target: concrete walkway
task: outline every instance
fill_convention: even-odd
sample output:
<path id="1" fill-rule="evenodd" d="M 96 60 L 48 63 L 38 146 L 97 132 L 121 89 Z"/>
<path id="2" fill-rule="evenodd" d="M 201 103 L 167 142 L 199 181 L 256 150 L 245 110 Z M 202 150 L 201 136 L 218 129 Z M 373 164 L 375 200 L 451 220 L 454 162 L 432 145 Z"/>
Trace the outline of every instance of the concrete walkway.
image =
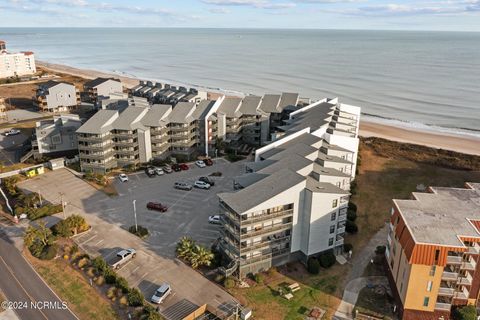
<path id="1" fill-rule="evenodd" d="M 383 228 L 379 230 L 359 252 L 354 251 L 352 259 L 348 263 L 352 264 L 353 266 L 350 270 L 347 276 L 347 282 L 341 302 L 334 316 L 334 319 L 353 319 L 353 309 L 358 298 L 358 294 L 361 289 L 365 287 L 367 283 L 389 286 L 387 277 L 362 277 L 365 269 L 375 254 L 375 250 L 377 246 L 384 245 L 386 244 L 388 230 L 388 226 L 386 223 Z"/>

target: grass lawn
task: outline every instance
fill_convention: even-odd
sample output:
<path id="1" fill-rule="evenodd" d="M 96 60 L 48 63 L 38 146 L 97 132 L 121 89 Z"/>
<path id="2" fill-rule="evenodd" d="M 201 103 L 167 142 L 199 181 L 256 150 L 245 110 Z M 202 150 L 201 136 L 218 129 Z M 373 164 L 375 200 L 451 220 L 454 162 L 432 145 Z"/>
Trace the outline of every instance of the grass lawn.
<path id="1" fill-rule="evenodd" d="M 61 299 L 67 302 L 69 308 L 81 319 L 94 319 L 111 320 L 119 319 L 110 303 L 102 296 L 97 292 L 95 288 L 91 287 L 80 273 L 72 268 L 68 263 L 62 260 L 42 261 L 33 257 L 26 251 L 25 255 L 36 270 Z"/>
<path id="2" fill-rule="evenodd" d="M 393 307 L 392 303 L 389 299 L 388 295 L 383 292 L 383 293 L 376 292 L 376 288 L 369 288 L 365 287 L 359 292 L 359 296 L 356 304 L 355 309 L 363 313 L 369 314 L 375 316 L 379 316 L 383 315 L 385 319 L 393 319 L 392 307 Z"/>
<path id="3" fill-rule="evenodd" d="M 446 152 L 438 152 L 433 149 L 427 150 L 423 147 L 401 144 L 378 139 L 373 141 L 362 139 L 360 147 L 361 163 L 357 177 L 358 193 L 351 199 L 358 205 L 358 217 L 356 221 L 360 231 L 355 235 L 347 235 L 345 242 L 354 244 L 354 252 L 365 246 L 368 241 L 384 224 L 389 218 L 393 198 L 408 199 L 420 184 L 427 186 L 432 185 L 454 187 L 462 187 L 466 181 L 480 181 L 480 174 L 479 157 L 473 158 L 456 153 Z M 331 319 L 341 299 L 347 275 L 351 266 L 347 265 L 341 266 L 337 264 L 327 270 L 321 270 L 320 274 L 315 276 L 308 274 L 302 266 L 291 264 L 280 268 L 273 280 L 267 281 L 265 285 L 259 285 L 245 289 L 234 289 L 230 290 L 235 297 L 253 309 L 255 317 L 262 319 L 303 319 L 307 308 L 315 306 L 325 309 L 327 313 L 324 319 Z M 279 285 L 284 282 L 290 283 L 297 282 L 301 284 L 302 290 L 295 293 L 293 299 L 288 301 L 276 293 Z M 371 266 L 364 271 L 364 275 L 383 275 L 382 267 Z M 454 163 L 458 166 L 468 165 L 476 171 L 459 170 L 445 167 L 449 163 Z M 433 163 L 439 163 L 445 166 L 436 165 Z"/>

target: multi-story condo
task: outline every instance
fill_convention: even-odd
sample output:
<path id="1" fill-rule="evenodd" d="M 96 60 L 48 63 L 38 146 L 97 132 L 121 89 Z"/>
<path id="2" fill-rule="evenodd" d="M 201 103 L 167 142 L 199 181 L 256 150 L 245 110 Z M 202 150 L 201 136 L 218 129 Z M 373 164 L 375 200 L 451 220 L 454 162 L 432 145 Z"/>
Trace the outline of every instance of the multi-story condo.
<path id="1" fill-rule="evenodd" d="M 35 135 L 33 140 L 32 138 L 32 145 L 33 155 L 36 157 L 53 154 L 60 155 L 66 155 L 78 152 L 78 147 L 76 131 L 82 124 L 82 123 L 78 115 L 59 115 L 57 116 L 53 116 L 53 120 L 45 120 L 36 122 Z"/>
<path id="2" fill-rule="evenodd" d="M 40 84 L 36 92 L 36 95 L 33 99 L 34 106 L 38 107 L 40 111 L 51 112 L 60 112 L 69 110 L 77 107 L 80 103 L 80 94 L 75 85 L 64 82 L 52 81 Z"/>
<path id="3" fill-rule="evenodd" d="M 262 99 L 260 96 L 246 96 L 242 101 L 239 111 L 241 114 L 240 118 L 241 124 L 241 138 L 242 142 L 255 146 L 261 146 L 266 144 L 269 138 L 269 114 L 266 113 L 260 110 L 260 106 Z"/>
<path id="4" fill-rule="evenodd" d="M 6 114 L 7 109 L 6 107 L 4 98 L 1 98 L 0 96 L 0 120 L 7 120 L 7 112 Z"/>
<path id="5" fill-rule="evenodd" d="M 342 252 L 344 239 L 346 215 L 349 197 L 350 181 L 354 178 L 358 148 L 358 126 L 360 115 L 360 108 L 338 103 L 336 99 L 330 100 L 325 99 L 291 113 L 282 129 L 282 136 L 266 146 L 257 150 L 255 154 L 255 162 L 246 164 L 246 173 L 234 179 L 235 187 L 238 191 L 219 194 L 223 236 L 219 246 L 232 263 L 225 271 L 226 275 L 234 273 L 243 279 L 248 273 L 255 273 L 294 260 L 306 262 L 308 258 L 330 249 L 337 253 Z M 343 136 L 328 132 L 328 128 L 338 122 L 352 122 L 356 122 L 356 133 L 350 136 Z M 348 119 L 334 119 L 336 113 L 348 114 Z"/>
<path id="6" fill-rule="evenodd" d="M 35 60 L 33 52 L 25 52 L 13 53 L 7 52 L 6 47 L 5 41 L 0 41 L 0 78 L 17 77 L 35 74 L 36 70 Z"/>
<path id="7" fill-rule="evenodd" d="M 450 314 L 453 306 L 478 305 L 480 286 L 480 268 L 479 264 L 480 244 L 480 183 L 466 183 L 464 188 L 429 187 L 426 192 L 412 194 L 412 200 L 393 200 L 387 243 L 386 257 L 389 268 L 389 277 L 394 293 L 401 302 L 400 310 L 403 319 L 423 319 L 428 320 L 451 319 Z"/>
<path id="8" fill-rule="evenodd" d="M 295 93 L 282 93 L 282 95 L 271 94 L 267 94 L 263 96 L 262 102 L 259 108 L 261 110 L 265 113 L 269 114 L 269 119 L 270 123 L 269 125 L 271 130 L 275 130 L 276 127 L 283 123 L 281 122 L 287 118 L 284 111 L 287 107 L 294 107 L 298 105 L 299 99 L 299 94 Z"/>
<path id="9" fill-rule="evenodd" d="M 96 78 L 96 79 L 89 81 L 84 84 L 84 91 L 87 97 L 86 97 L 89 102 L 96 103 L 100 100 L 109 99 L 111 95 L 120 94 L 123 92 L 123 87 L 121 81 L 117 79 L 111 78 Z"/>

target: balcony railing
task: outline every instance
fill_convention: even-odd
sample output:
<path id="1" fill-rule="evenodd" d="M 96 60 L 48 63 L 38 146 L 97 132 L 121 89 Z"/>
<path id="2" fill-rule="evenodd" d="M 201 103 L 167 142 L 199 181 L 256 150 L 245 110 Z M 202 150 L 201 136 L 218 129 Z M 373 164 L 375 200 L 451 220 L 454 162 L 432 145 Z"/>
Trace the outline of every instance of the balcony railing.
<path id="1" fill-rule="evenodd" d="M 459 265 L 462 264 L 462 257 L 460 256 L 456 256 L 448 255 L 447 258 L 447 264 Z"/>
<path id="2" fill-rule="evenodd" d="M 459 274 L 455 272 L 450 272 L 444 271 L 442 274 L 442 280 L 451 281 L 456 281 L 458 277 Z"/>
<path id="3" fill-rule="evenodd" d="M 292 221 L 288 223 L 282 223 L 266 227 L 259 228 L 246 231 L 241 231 L 241 238 L 243 239 L 253 237 L 260 235 L 264 235 L 265 234 L 282 230 L 286 230 L 291 229 L 292 225 Z"/>
<path id="4" fill-rule="evenodd" d="M 435 305 L 435 310 L 450 311 L 451 309 L 451 304 L 447 303 L 443 303 L 437 302 Z"/>
<path id="5" fill-rule="evenodd" d="M 470 261 L 466 261 L 462 262 L 461 269 L 466 270 L 476 270 L 476 268 L 477 264 L 475 260 L 471 259 Z"/>
<path id="6" fill-rule="evenodd" d="M 345 233 L 346 229 L 345 227 L 339 227 L 337 230 L 337 234 L 341 234 Z"/>
<path id="7" fill-rule="evenodd" d="M 246 219 L 241 219 L 241 226 L 253 224 L 255 223 L 273 219 L 283 217 L 288 217 L 293 215 L 293 209 L 289 209 L 285 210 L 269 214 L 265 214 L 253 216 L 251 216 Z"/>
<path id="8" fill-rule="evenodd" d="M 465 285 L 472 285 L 473 278 L 472 277 L 468 272 L 466 276 L 460 276 L 457 281 L 458 284 Z"/>
<path id="9" fill-rule="evenodd" d="M 344 214 L 339 214 L 338 222 L 339 221 L 346 221 L 347 219 L 347 215 L 346 213 Z"/>
<path id="10" fill-rule="evenodd" d="M 242 253 L 260 249 L 263 248 L 268 248 L 273 244 L 288 242 L 290 241 L 290 236 L 285 236 L 280 238 L 268 240 L 251 244 L 241 245 L 241 251 Z"/>
<path id="11" fill-rule="evenodd" d="M 444 287 L 440 287 L 439 290 L 438 295 L 441 296 L 453 296 L 455 292 L 455 289 L 453 288 Z"/>
<path id="12" fill-rule="evenodd" d="M 467 300 L 469 297 L 469 291 L 467 289 L 463 288 L 459 291 L 455 292 L 454 297 L 456 299 Z"/>
<path id="13" fill-rule="evenodd" d="M 479 254 L 480 252 L 480 247 L 476 242 L 473 246 L 469 246 L 467 252 L 467 253 L 472 254 Z"/>

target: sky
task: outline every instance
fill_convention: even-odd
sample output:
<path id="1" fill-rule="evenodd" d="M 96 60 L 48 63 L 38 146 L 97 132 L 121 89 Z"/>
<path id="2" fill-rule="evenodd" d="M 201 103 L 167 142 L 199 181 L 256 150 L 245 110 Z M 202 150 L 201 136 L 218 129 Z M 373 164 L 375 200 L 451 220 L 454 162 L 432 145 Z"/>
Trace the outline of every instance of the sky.
<path id="1" fill-rule="evenodd" d="M 475 31 L 480 32 L 480 0 L 422 0 L 418 1 L 406 0 L 401 1 L 385 0 L 99 0 L 0 0 L 0 28 L 5 27 L 183 27 L 206 28 L 299 28 L 334 29 L 408 30 Z"/>

